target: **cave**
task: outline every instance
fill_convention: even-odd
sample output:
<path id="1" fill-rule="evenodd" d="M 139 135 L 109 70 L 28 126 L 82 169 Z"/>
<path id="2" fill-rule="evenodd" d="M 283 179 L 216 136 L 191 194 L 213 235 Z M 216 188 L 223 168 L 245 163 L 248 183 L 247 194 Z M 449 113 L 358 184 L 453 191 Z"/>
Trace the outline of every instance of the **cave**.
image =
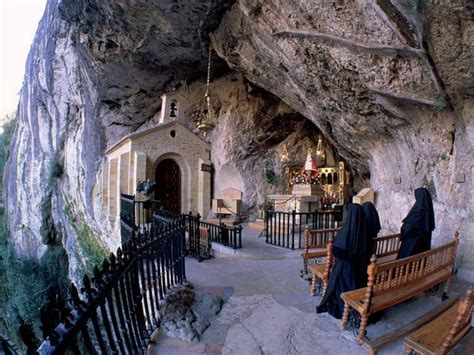
<path id="1" fill-rule="evenodd" d="M 49 0 L 27 62 L 10 152 L 3 176 L 5 211 L 8 222 L 8 245 L 15 258 L 38 264 L 59 255 L 53 263 L 63 278 L 82 285 L 84 273 L 94 277 L 94 267 L 120 247 L 120 193 L 136 197 L 139 181 L 179 179 L 179 184 L 172 188 L 174 199 L 168 200 L 166 188 L 158 189 L 153 199 L 164 200 L 172 212 L 212 219 L 212 199 L 218 199 L 221 191 L 231 188 L 241 193 L 239 224 L 263 223 L 271 196 L 291 196 L 295 179 L 304 166 L 310 149 L 317 167 L 318 184 L 326 189 L 317 201 L 305 209 L 320 210 L 322 197 L 332 197 L 325 207 L 345 204 L 366 199 L 374 203 L 380 217 L 381 235 L 397 234 L 415 201 L 414 190 L 425 187 L 433 201 L 436 224 L 431 241 L 433 249 L 450 242 L 456 234 L 459 241 L 454 269 L 458 282 L 474 282 L 473 194 L 474 93 L 472 39 L 474 35 L 473 6 L 463 1 L 271 1 L 228 0 L 200 1 L 69 1 Z M 272 300 L 256 297 L 253 301 L 284 311 Z M 297 208 L 295 201 L 285 207 L 288 213 Z M 300 223 L 301 247 L 304 240 L 304 223 Z M 175 172 L 169 176 L 160 172 L 162 167 Z M 256 276 L 249 271 L 249 282 Z"/>

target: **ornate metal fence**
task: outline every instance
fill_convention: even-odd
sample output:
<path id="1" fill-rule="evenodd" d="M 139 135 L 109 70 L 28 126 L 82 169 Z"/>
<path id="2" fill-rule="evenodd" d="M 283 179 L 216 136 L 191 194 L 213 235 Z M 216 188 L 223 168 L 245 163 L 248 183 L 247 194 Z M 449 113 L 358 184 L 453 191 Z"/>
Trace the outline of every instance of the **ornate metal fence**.
<path id="1" fill-rule="evenodd" d="M 192 255 L 199 255 L 200 235 L 199 227 L 203 227 L 209 230 L 209 234 L 212 242 L 214 242 L 237 249 L 242 248 L 242 226 L 227 226 L 223 224 L 218 225 L 202 221 L 200 215 L 191 213 L 179 215 L 166 214 L 155 212 L 153 215 L 152 229 L 175 223 L 178 221 L 185 224 L 188 235 L 189 249 Z"/>
<path id="2" fill-rule="evenodd" d="M 120 223 L 121 239 L 122 245 L 128 242 L 131 238 L 135 231 L 135 204 L 133 195 L 121 194 L 120 197 Z"/>
<path id="3" fill-rule="evenodd" d="M 289 212 L 273 211 L 265 210 L 265 227 L 266 243 L 292 249 L 299 248 L 303 248 L 304 244 L 304 231 L 306 227 L 313 229 L 326 229 L 336 227 L 337 223 L 342 221 L 342 211 L 338 210 L 330 211 L 300 212 L 293 211 Z"/>
<path id="4" fill-rule="evenodd" d="M 145 353 L 150 334 L 159 326 L 159 316 L 160 302 L 172 286 L 185 281 L 185 225 L 178 222 L 150 233 L 137 233 L 133 235 L 131 241 L 105 261 L 101 267 L 95 267 L 93 277 L 84 276 L 83 285 L 79 290 L 73 283 L 70 288 L 70 299 L 66 306 L 59 298 L 53 297 L 45 308 L 40 311 L 44 341 L 37 350 L 28 331 L 24 329 L 21 332 L 29 353 L 54 354 L 69 352 L 76 354 L 118 353 L 122 354 Z"/>
<path id="5" fill-rule="evenodd" d="M 186 244 L 188 253 L 194 257 L 201 258 L 201 245 L 200 241 L 201 235 L 200 227 L 208 228 L 211 241 L 237 249 L 242 247 L 242 226 L 230 227 L 220 223 L 220 225 L 203 222 L 199 214 L 194 215 L 190 212 L 187 214 L 176 214 L 170 213 L 164 210 L 158 201 L 154 200 L 140 201 L 136 201 L 133 196 L 121 194 L 121 212 L 120 216 L 122 239 L 123 243 L 128 241 L 138 232 L 143 234 L 171 226 L 184 225 L 186 229 L 187 242 Z"/>
<path id="6" fill-rule="evenodd" d="M 199 227 L 206 227 L 209 231 L 212 242 L 214 242 L 237 249 L 242 248 L 242 226 L 233 226 L 231 227 L 224 224 L 219 225 L 201 221 L 201 217 L 199 214 L 195 215 L 189 212 L 185 217 L 189 226 L 191 226 L 188 230 L 193 231 L 195 236 L 196 234 L 199 239 Z M 199 241 L 196 242 L 199 244 Z"/>

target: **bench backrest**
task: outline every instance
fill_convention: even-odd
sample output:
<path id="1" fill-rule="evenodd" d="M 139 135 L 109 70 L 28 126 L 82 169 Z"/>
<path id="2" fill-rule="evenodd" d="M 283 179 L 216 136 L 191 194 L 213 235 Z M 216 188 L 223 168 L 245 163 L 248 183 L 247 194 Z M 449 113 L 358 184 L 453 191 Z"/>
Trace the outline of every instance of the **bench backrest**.
<path id="1" fill-rule="evenodd" d="M 394 234 L 392 235 L 378 237 L 374 239 L 375 243 L 374 244 L 375 255 L 377 259 L 391 255 L 397 254 L 400 246 L 400 234 Z M 332 249 L 334 237 L 331 236 L 328 242 L 327 247 L 327 259 L 332 266 L 334 263 Z"/>
<path id="2" fill-rule="evenodd" d="M 376 257 L 379 258 L 385 257 L 391 255 L 397 254 L 399 249 L 400 243 L 400 234 L 394 234 L 392 235 L 384 236 L 375 238 L 374 249 L 376 252 Z M 327 249 L 327 259 L 325 272 L 326 279 L 329 279 L 330 273 L 335 263 L 334 257 L 332 251 L 334 237 L 330 236 L 326 249 Z"/>
<path id="3" fill-rule="evenodd" d="M 378 237 L 374 239 L 374 247 L 373 254 L 375 254 L 377 258 L 380 258 L 393 255 L 398 253 L 400 246 L 401 242 L 400 238 L 400 234 L 395 234 L 391 235 Z"/>
<path id="4" fill-rule="evenodd" d="M 310 249 L 325 249 L 331 237 L 334 238 L 338 231 L 339 231 L 340 227 L 335 228 L 327 229 L 312 230 L 307 227 L 304 232 L 305 240 L 304 249 L 304 253 L 308 253 Z"/>
<path id="5" fill-rule="evenodd" d="M 474 294 L 474 289 L 472 285 L 468 289 L 464 298 L 459 304 L 457 311 L 457 316 L 452 326 L 448 335 L 444 341 L 441 350 L 441 354 L 447 354 L 449 350 L 453 346 L 452 342 L 454 339 L 464 328 L 471 320 L 473 310 Z"/>
<path id="6" fill-rule="evenodd" d="M 368 282 L 367 289 L 373 296 L 385 293 L 411 285 L 434 274 L 443 269 L 447 269 L 452 273 L 458 241 L 458 236 L 456 235 L 453 241 L 422 253 L 401 259 L 377 265 L 375 256 L 372 256 L 371 263 L 368 268 Z"/>

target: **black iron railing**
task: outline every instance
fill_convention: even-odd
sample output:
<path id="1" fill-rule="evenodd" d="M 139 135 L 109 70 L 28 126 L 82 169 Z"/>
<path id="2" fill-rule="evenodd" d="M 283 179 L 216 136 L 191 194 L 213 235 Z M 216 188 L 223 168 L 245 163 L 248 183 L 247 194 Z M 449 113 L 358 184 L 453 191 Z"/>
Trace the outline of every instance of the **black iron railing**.
<path id="1" fill-rule="evenodd" d="M 216 242 L 225 246 L 233 247 L 231 248 L 236 249 L 242 248 L 242 226 L 228 226 L 222 223 L 218 225 L 202 221 L 199 214 L 195 215 L 191 213 L 185 215 L 187 219 L 192 225 L 200 227 L 206 227 L 209 231 L 212 242 Z"/>
<path id="2" fill-rule="evenodd" d="M 201 242 L 200 244 L 201 233 L 200 226 L 208 229 L 211 241 L 237 249 L 242 247 L 242 226 L 227 226 L 224 224 L 214 224 L 201 221 L 201 216 L 198 214 L 193 215 L 192 212 L 185 214 L 175 214 L 167 212 L 163 209 L 159 201 L 154 200 L 140 201 L 136 201 L 133 196 L 121 194 L 121 221 L 122 243 L 126 242 L 130 240 L 132 234 L 134 235 L 138 232 L 143 234 L 152 231 L 161 229 L 167 226 L 185 225 L 187 233 L 187 241 L 188 251 L 191 256 L 200 258 L 201 254 Z"/>
<path id="3" fill-rule="evenodd" d="M 121 194 L 120 197 L 120 223 L 121 239 L 122 245 L 128 242 L 131 238 L 135 231 L 135 204 L 133 195 Z"/>
<path id="4" fill-rule="evenodd" d="M 142 232 L 151 228 L 150 224 L 153 222 L 153 215 L 159 212 L 159 215 L 172 220 L 178 215 L 173 215 L 168 213 L 164 211 L 160 201 L 156 200 L 138 201 L 134 201 L 135 220 L 135 224 Z"/>
<path id="5" fill-rule="evenodd" d="M 228 226 L 222 223 L 220 224 L 214 224 L 202 221 L 200 214 L 193 214 L 190 211 L 188 214 L 176 215 L 164 215 L 159 212 L 155 212 L 153 215 L 153 219 L 152 228 L 159 228 L 164 225 L 168 225 L 181 220 L 183 221 L 179 223 L 184 223 L 189 236 L 189 243 L 191 254 L 193 255 L 198 253 L 200 242 L 200 227 L 206 228 L 209 232 L 210 237 L 212 242 L 214 242 L 237 249 L 242 248 L 242 226 Z"/>
<path id="6" fill-rule="evenodd" d="M 24 327 L 21 332 L 29 353 L 58 354 L 69 352 L 76 354 L 119 353 L 145 353 L 150 335 L 159 325 L 159 315 L 160 303 L 170 288 L 185 281 L 185 225 L 177 223 L 150 233 L 136 233 L 128 244 L 104 261 L 103 266 L 94 268 L 94 275 L 91 279 L 86 275 L 83 279 L 83 286 L 79 289 L 72 283 L 70 290 L 70 301 L 66 304 L 56 296 L 40 311 L 44 341 L 37 350 L 34 346 L 36 342 L 31 339 L 31 334 Z"/>
<path id="7" fill-rule="evenodd" d="M 178 215 L 171 215 L 163 210 L 160 201 L 156 200 L 137 201 L 134 195 L 121 194 L 120 199 L 120 215 L 121 237 L 122 245 L 128 242 L 136 232 L 144 233 L 148 231 L 152 228 L 153 216 L 156 212 L 166 220 L 174 220 Z"/>
<path id="8" fill-rule="evenodd" d="M 334 228 L 342 219 L 342 211 L 338 210 L 329 211 L 299 212 L 294 211 L 290 212 L 273 211 L 265 210 L 265 229 L 266 243 L 292 249 L 299 248 L 303 248 L 304 244 L 304 231 L 306 227 L 313 229 L 323 229 Z"/>

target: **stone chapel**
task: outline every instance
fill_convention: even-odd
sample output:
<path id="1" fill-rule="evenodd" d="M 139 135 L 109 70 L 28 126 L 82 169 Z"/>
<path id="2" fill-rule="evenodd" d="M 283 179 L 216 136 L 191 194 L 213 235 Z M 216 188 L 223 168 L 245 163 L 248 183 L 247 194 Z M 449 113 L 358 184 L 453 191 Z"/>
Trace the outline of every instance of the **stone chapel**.
<path id="1" fill-rule="evenodd" d="M 194 212 L 206 217 L 210 210 L 211 196 L 210 145 L 196 135 L 182 123 L 183 113 L 180 109 L 178 93 L 169 93 L 162 96 L 162 110 L 154 117 L 158 124 L 148 130 L 129 134 L 106 151 L 106 161 L 103 168 L 103 201 L 106 206 L 111 221 L 117 220 L 120 213 L 120 193 L 134 195 L 139 182 L 147 180 L 156 181 L 157 185 L 151 198 L 161 201 L 167 211 L 177 213 Z"/>

